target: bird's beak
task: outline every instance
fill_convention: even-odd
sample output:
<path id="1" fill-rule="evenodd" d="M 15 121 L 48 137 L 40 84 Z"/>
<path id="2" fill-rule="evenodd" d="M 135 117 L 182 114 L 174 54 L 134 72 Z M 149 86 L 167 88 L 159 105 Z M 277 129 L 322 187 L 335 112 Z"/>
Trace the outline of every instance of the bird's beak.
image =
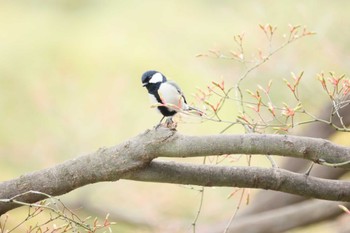
<path id="1" fill-rule="evenodd" d="M 144 87 L 149 83 L 143 83 L 142 86 Z"/>

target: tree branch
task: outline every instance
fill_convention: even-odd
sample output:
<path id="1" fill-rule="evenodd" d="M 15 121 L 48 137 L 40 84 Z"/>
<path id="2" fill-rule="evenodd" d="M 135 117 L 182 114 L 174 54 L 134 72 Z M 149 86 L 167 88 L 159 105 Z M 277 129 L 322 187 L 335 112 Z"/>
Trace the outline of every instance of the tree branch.
<path id="1" fill-rule="evenodd" d="M 0 183 L 0 215 L 19 206 L 12 202 L 11 198 L 31 190 L 34 190 L 54 196 L 61 195 L 88 184 L 105 181 L 114 181 L 119 179 L 125 172 L 139 169 L 147 165 L 153 158 L 149 156 L 149 152 L 143 148 L 153 141 L 162 140 L 173 135 L 173 131 L 164 131 L 160 134 L 154 131 L 146 131 L 146 132 L 119 145 L 108 148 L 101 148 L 97 151 L 93 153 L 66 161 L 53 167 L 37 171 L 23 175 L 18 178 Z M 47 197 L 37 194 L 25 194 L 15 199 L 27 203 L 34 203 Z"/>
<path id="2" fill-rule="evenodd" d="M 285 156 L 305 159 L 319 163 L 323 160 L 328 163 L 334 164 L 338 163 L 349 162 L 340 166 L 333 166 L 346 169 L 350 169 L 350 148 L 337 145 L 327 140 L 307 137 L 280 135 L 258 134 L 230 135 L 191 136 L 176 134 L 166 143 L 162 143 L 153 148 L 152 152 L 157 157 L 191 157 L 212 155 L 235 154 L 254 154 L 274 155 Z"/>
<path id="3" fill-rule="evenodd" d="M 205 186 L 222 186 L 229 187 L 252 188 L 266 189 L 275 190 L 307 197 L 338 201 L 350 201 L 350 182 L 346 181 L 332 180 L 328 180 L 291 172 L 281 169 L 270 169 L 255 167 L 235 167 L 212 165 L 200 165 L 172 162 L 152 161 L 148 166 L 141 170 L 128 173 L 121 178 L 126 179 L 151 182 L 186 184 Z"/>
<path id="4" fill-rule="evenodd" d="M 250 206 L 239 213 L 240 216 L 245 215 L 256 214 L 259 212 L 267 211 L 276 208 L 280 208 L 285 205 L 292 204 L 305 200 L 305 198 L 298 196 L 282 193 L 263 191 L 257 193 Z M 317 123 L 308 124 L 303 131 L 297 133 L 300 135 L 310 137 L 327 139 L 337 132 L 336 128 L 321 122 L 315 122 Z M 341 169 L 334 169 L 329 167 L 314 165 L 311 175 L 314 176 L 329 179 L 337 179 L 346 173 L 348 171 Z M 310 163 L 304 160 L 290 157 L 285 159 L 281 167 L 294 172 L 300 172 L 306 171 L 306 167 L 310 165 Z M 317 115 L 319 119 L 329 119 L 334 107 L 332 102 L 330 102 L 324 106 Z M 339 110 L 339 114 L 343 117 L 343 122 L 348 128 L 350 124 L 350 104 Z M 337 126 L 341 127 L 339 116 L 335 115 L 332 118 L 332 123 Z M 350 101 L 350 95 L 346 98 Z"/>
<path id="5" fill-rule="evenodd" d="M 96 152 L 67 161 L 50 168 L 23 175 L 16 179 L 0 183 L 0 215 L 18 206 L 10 201 L 14 196 L 33 190 L 55 196 L 63 194 L 82 186 L 93 183 L 105 181 L 116 181 L 126 174 L 146 167 L 152 159 L 159 157 L 186 157 L 231 154 L 267 154 L 305 158 L 317 162 L 323 160 L 329 163 L 336 163 L 350 161 L 350 148 L 338 146 L 326 140 L 302 137 L 275 135 L 261 135 L 257 134 L 235 135 L 189 136 L 182 135 L 165 128 L 159 128 L 155 130 L 148 130 L 144 133 L 123 143 L 113 147 L 100 149 Z M 256 175 L 254 181 L 258 183 L 263 179 L 258 176 L 269 174 L 278 180 L 277 176 L 282 176 L 286 174 L 278 170 L 270 170 L 257 172 L 257 168 L 246 168 Z M 338 199 L 334 194 L 339 187 L 333 187 L 334 183 L 325 181 L 329 186 L 334 188 L 330 194 L 328 189 L 323 191 L 329 194 L 331 200 L 348 200 L 344 195 L 347 191 L 340 189 Z M 274 189 L 293 193 L 298 191 L 289 190 L 291 186 L 286 186 L 282 183 L 274 184 L 263 183 L 262 188 L 270 188 Z M 20 196 L 18 200 L 31 203 L 44 199 L 42 195 L 29 194 Z M 310 182 L 319 182 L 310 177 L 306 179 L 300 176 L 293 176 L 298 184 L 304 184 Z M 305 195 L 320 198 L 326 197 L 318 194 L 319 190 L 314 187 L 305 193 Z M 227 180 L 227 185 L 237 185 L 231 180 Z M 260 187 L 254 183 L 250 183 L 245 186 Z M 343 168 L 350 169 L 350 164 L 343 164 Z M 241 176 L 246 176 L 245 172 L 241 171 Z M 208 183 L 205 185 L 220 185 L 213 183 Z M 341 182 L 342 187 L 346 186 L 345 182 Z M 317 191 L 313 195 L 312 190 Z M 195 180 L 192 182 L 200 182 Z"/>

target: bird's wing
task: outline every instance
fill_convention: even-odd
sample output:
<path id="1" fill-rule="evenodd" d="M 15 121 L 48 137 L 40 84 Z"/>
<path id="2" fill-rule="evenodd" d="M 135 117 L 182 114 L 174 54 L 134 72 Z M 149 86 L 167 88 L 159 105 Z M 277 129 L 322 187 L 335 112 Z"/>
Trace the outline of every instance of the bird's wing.
<path id="1" fill-rule="evenodd" d="M 186 98 L 185 98 L 184 94 L 181 89 L 174 81 L 168 80 L 167 83 L 175 87 L 176 89 L 183 99 L 184 103 L 187 104 Z"/>
<path id="2" fill-rule="evenodd" d="M 187 107 L 186 106 L 186 110 L 192 110 L 193 112 L 194 113 L 200 116 L 206 115 L 205 114 L 205 113 L 197 108 L 187 105 L 187 104 L 184 94 L 181 89 L 174 81 L 168 80 L 167 83 L 168 83 L 174 87 L 175 87 L 178 92 L 181 96 L 183 100 Z"/>

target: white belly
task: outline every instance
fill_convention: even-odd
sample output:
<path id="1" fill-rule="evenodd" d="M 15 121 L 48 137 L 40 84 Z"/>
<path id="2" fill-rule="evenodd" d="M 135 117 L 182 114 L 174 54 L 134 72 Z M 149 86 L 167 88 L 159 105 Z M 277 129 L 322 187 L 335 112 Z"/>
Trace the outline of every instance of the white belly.
<path id="1" fill-rule="evenodd" d="M 162 101 L 168 108 L 172 110 L 179 111 L 179 109 L 186 110 L 188 109 L 188 107 L 180 93 L 179 93 L 175 87 L 170 84 L 166 83 L 163 83 L 160 87 L 158 91 L 158 93 Z M 158 102 L 154 95 L 149 95 L 151 100 L 152 104 L 157 104 Z"/>

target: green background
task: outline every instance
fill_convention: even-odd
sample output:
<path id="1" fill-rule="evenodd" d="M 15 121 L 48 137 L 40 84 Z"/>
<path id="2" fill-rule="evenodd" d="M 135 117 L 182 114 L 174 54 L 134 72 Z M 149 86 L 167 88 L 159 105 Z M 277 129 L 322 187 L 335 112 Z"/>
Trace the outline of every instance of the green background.
<path id="1" fill-rule="evenodd" d="M 140 79 L 143 72 L 150 69 L 162 71 L 169 79 L 174 79 L 183 89 L 189 102 L 195 102 L 193 95 L 197 87 L 205 89 L 211 82 L 225 80 L 227 87 L 232 86 L 244 72 L 245 67 L 237 62 L 209 57 L 195 57 L 212 49 L 231 51 L 235 49 L 233 36 L 244 32 L 248 56 L 254 56 L 257 49 L 266 50 L 268 42 L 257 25 L 269 23 L 278 27 L 273 43 L 277 45 L 283 42 L 283 34 L 288 33 L 288 24 L 305 26 L 318 34 L 298 41 L 282 50 L 267 63 L 250 74 L 242 86 L 255 90 L 257 83 L 266 86 L 268 80 L 273 79 L 275 101 L 292 101 L 282 79 L 290 77 L 290 72 L 305 71 L 301 92 L 306 106 L 314 113 L 327 99 L 315 77 L 319 71 L 333 71 L 347 74 L 350 63 L 349 51 L 350 27 L 349 11 L 350 1 L 162 1 L 99 1 L 95 0 L 31 1 L 0 1 L 0 180 L 7 180 L 28 172 L 49 167 L 68 159 L 94 151 L 100 147 L 115 145 L 156 125 L 161 117 L 150 106 L 146 90 L 142 88 Z M 114 183 L 101 183 L 81 188 L 62 197 L 68 202 L 80 200 L 86 203 L 92 202 L 100 207 L 113 208 L 121 212 L 137 216 L 174 232 L 189 232 L 199 203 L 199 192 L 176 185 L 139 183 L 130 181 L 119 181 Z M 236 207 L 239 195 L 229 199 L 225 198 L 234 190 L 230 188 L 212 189 L 206 191 L 204 204 L 198 225 L 212 223 L 230 218 Z M 211 122 L 179 123 L 179 132 L 186 134 L 214 134 L 223 129 L 227 125 Z M 146 228 L 138 228 L 117 224 L 116 229 L 133 232 L 151 232 Z M 232 120 L 237 112 L 237 104 L 231 104 L 224 112 L 226 118 Z M 20 214 L 26 216 L 26 210 L 21 209 L 10 212 L 11 221 L 17 222 Z M 253 160 L 253 165 L 269 166 L 265 158 Z M 231 129 L 230 133 L 242 133 L 243 128 Z M 323 225 L 324 232 L 329 232 L 331 225 Z M 201 161 L 201 159 L 187 159 L 184 161 Z M 237 164 L 246 164 L 245 158 Z M 95 213 L 82 213 L 84 217 Z M 316 227 L 315 232 L 322 232 Z"/>

